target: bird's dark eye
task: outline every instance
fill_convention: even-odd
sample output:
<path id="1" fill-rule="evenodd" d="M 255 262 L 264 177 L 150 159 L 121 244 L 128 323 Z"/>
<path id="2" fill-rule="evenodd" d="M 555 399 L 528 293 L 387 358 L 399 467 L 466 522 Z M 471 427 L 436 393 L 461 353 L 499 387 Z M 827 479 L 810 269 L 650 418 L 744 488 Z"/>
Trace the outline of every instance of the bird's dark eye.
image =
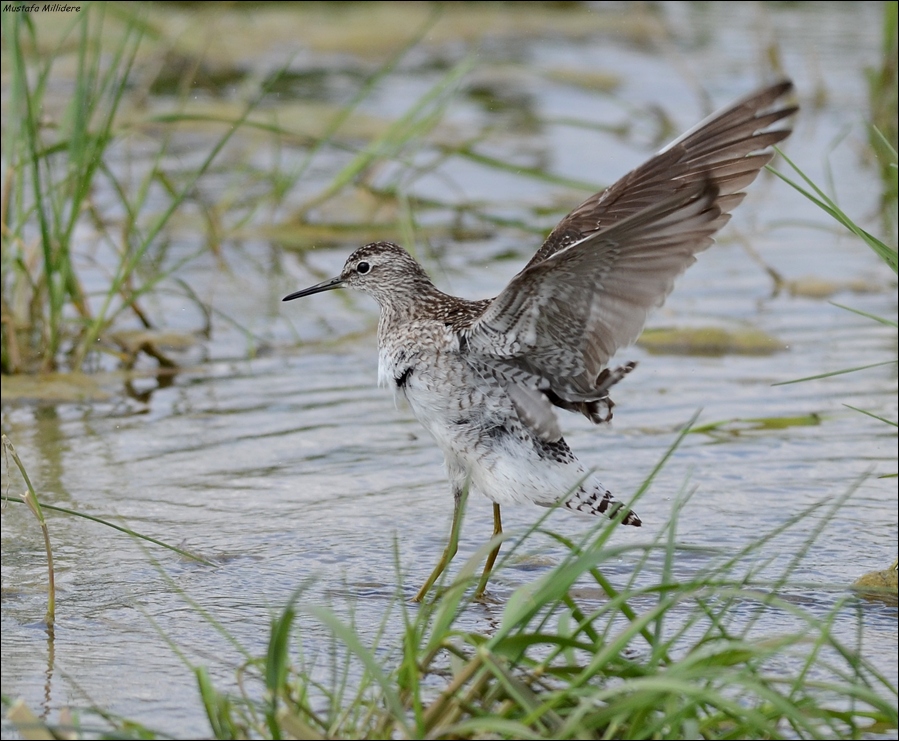
<path id="1" fill-rule="evenodd" d="M 369 272 L 371 268 L 370 264 L 365 261 L 359 262 L 356 269 L 358 274 L 365 274 Z"/>

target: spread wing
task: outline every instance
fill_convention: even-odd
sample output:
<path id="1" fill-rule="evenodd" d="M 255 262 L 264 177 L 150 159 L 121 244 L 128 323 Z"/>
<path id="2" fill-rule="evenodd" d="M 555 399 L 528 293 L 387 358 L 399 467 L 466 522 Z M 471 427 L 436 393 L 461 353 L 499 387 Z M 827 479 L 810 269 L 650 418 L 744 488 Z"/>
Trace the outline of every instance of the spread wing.
<path id="1" fill-rule="evenodd" d="M 694 255 L 712 245 L 714 235 L 729 219 L 729 212 L 741 202 L 745 189 L 774 154 L 765 148 L 784 139 L 791 130 L 767 128 L 795 112 L 795 106 L 774 106 L 793 86 L 787 80 L 746 97 L 704 121 L 602 193 L 587 199 L 555 228 L 537 254 L 463 334 L 472 361 L 518 390 L 512 397 L 520 411 L 553 438 L 559 430 L 546 416 L 554 405 L 577 410 L 598 421 L 587 406 L 608 397 L 608 373 L 602 371 L 616 350 L 637 340 L 650 310 L 662 304 L 676 279 L 696 259 Z"/>
<path id="2" fill-rule="evenodd" d="M 793 90 L 792 82 L 785 80 L 746 96 L 702 121 L 643 164 L 600 193 L 592 195 L 565 217 L 553 230 L 527 265 L 526 269 L 602 228 L 606 228 L 670 195 L 672 183 L 714 179 L 723 195 L 735 194 L 754 180 L 760 170 L 774 156 L 771 151 L 760 151 L 787 138 L 791 129 L 766 130 L 769 126 L 796 113 L 797 106 L 775 106 L 778 100 Z M 731 202 L 720 204 L 729 213 L 742 199 L 742 193 Z"/>

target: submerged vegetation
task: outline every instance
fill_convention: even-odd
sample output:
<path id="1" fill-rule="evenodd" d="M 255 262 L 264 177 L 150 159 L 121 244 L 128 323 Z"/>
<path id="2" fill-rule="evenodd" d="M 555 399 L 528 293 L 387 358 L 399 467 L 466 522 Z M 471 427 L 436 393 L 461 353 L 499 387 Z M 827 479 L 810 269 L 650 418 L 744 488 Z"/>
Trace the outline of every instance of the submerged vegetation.
<path id="1" fill-rule="evenodd" d="M 338 106 L 317 93 L 325 80 L 283 68 L 255 77 L 237 65 L 208 65 L 188 40 L 166 41 L 147 9 L 135 4 L 89 3 L 85 11 L 48 31 L 30 15 L 2 13 L 4 81 L 2 232 L 2 373 L 17 374 L 131 368 L 140 354 L 167 368 L 171 362 L 158 340 L 169 319 L 163 298 L 175 293 L 201 316 L 241 325 L 195 291 L 182 271 L 199 258 L 228 264 L 226 242 L 260 234 L 277 245 L 277 256 L 309 245 L 392 237 L 412 246 L 446 234 L 464 240 L 507 227 L 535 236 L 567 207 L 541 204 L 527 221 L 479 202 L 419 197 L 412 189 L 450 159 L 584 192 L 602 185 L 558 176 L 539 166 L 490 156 L 476 146 L 490 132 L 465 137 L 446 123 L 446 109 L 464 92 L 481 105 L 513 109 L 506 78 L 470 80 L 477 58 L 433 59 L 431 83 L 390 120 L 360 112 L 382 83 L 433 35 L 438 14 L 456 11 L 414 3 L 412 32 L 385 60 L 342 74 L 355 84 Z M 230 685 L 186 657 L 214 738 L 864 738 L 896 735 L 897 687 L 864 656 L 865 601 L 838 584 L 827 607 L 803 600 L 794 574 L 855 488 L 847 484 L 845 496 L 819 501 L 734 553 L 724 548 L 687 568 L 679 564 L 678 519 L 687 496 L 678 501 L 653 543 L 622 547 L 609 541 L 614 529 L 603 520 L 579 543 L 547 530 L 542 519 L 505 554 L 499 568 L 510 566 L 526 544 L 545 537 L 562 549 L 562 561 L 511 594 L 491 631 L 473 631 L 460 625 L 459 616 L 484 608 L 470 599 L 477 570 L 491 544 L 479 550 L 433 601 L 413 610 L 399 590 L 374 632 L 311 599 L 308 583 L 272 619 L 266 655 L 239 648 L 246 659 Z M 896 232 L 896 4 L 885 3 L 883 65 L 869 71 L 871 142 L 882 184 L 884 222 Z M 95 707 L 78 717 L 38 718 L 4 695 L 3 704 L 20 733 L 150 738 L 163 734 Z M 776 340 L 756 332 L 726 333 L 718 329 L 646 335 L 644 345 L 659 352 L 767 354 L 775 352 Z M 46 625 L 52 626 L 56 608 L 50 533 L 43 511 L 86 518 L 200 561 L 191 553 L 82 512 L 42 504 L 18 458 L 28 495 L 6 501 L 29 504 L 42 526 L 50 577 Z M 896 246 L 869 233 L 796 168 L 803 191 L 896 270 Z M 689 425 L 687 431 L 721 438 L 738 430 L 823 426 L 822 415 L 809 414 Z M 553 79 L 593 89 L 614 90 L 614 76 L 559 69 Z M 615 28 L 646 44 L 659 30 L 642 9 Z M 296 145 L 300 151 L 263 165 L 251 155 L 258 142 Z M 271 113 L 271 98 L 298 88 L 312 93 L 300 103 Z M 876 605 L 895 605 L 895 567 L 892 586 L 869 588 Z M 803 548 L 786 556 L 777 546 L 779 536 L 800 531 Z M 184 599 L 233 645 L 239 641 L 183 593 Z M 636 123 L 667 129 L 659 114 L 634 111 Z M 178 235 L 185 229 L 204 232 L 205 244 L 185 247 Z M 760 629 L 762 617 L 774 612 L 783 626 L 776 634 Z M 541 19 L 516 19 L 519 34 L 538 33 Z M 512 110 L 509 124 L 527 130 L 535 121 Z M 858 640 L 848 643 L 834 627 L 848 620 Z M 73 82 L 63 104 L 54 88 L 61 76 Z M 472 4 L 475 26 L 494 4 Z M 151 92 L 167 95 L 163 110 L 146 103 Z M 894 318 L 866 316 L 896 329 Z M 633 498 L 646 492 L 662 463 Z M 258 340 L 246 329 L 250 353 Z M 621 577 L 620 560 L 634 565 Z"/>

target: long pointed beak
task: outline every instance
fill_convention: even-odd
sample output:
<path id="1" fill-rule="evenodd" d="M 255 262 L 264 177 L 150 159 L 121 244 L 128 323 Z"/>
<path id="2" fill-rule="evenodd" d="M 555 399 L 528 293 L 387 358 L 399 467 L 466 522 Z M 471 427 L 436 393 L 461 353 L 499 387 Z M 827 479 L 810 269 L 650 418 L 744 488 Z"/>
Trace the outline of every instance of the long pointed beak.
<path id="1" fill-rule="evenodd" d="M 342 287 L 343 282 L 340 276 L 334 278 L 317 284 L 310 287 L 290 294 L 284 297 L 282 301 L 289 301 L 298 298 Z"/>

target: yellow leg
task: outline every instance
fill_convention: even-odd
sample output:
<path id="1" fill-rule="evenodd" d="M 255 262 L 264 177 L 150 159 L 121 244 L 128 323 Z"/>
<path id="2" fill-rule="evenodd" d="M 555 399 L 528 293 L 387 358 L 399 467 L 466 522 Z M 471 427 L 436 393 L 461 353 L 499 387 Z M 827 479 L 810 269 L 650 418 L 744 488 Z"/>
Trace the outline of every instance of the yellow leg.
<path id="1" fill-rule="evenodd" d="M 426 582 L 419 591 L 413 600 L 415 602 L 421 602 L 431 587 L 445 569 L 456 554 L 458 544 L 460 527 L 464 505 L 463 507 L 464 492 L 461 490 L 454 492 L 454 510 L 449 541 L 438 563 Z"/>
<path id="2" fill-rule="evenodd" d="M 480 600 L 483 596 L 490 573 L 498 555 L 502 543 L 498 543 L 489 554 L 475 594 L 473 599 Z M 499 504 L 493 503 L 494 526 L 493 537 L 503 534 L 500 510 Z"/>

